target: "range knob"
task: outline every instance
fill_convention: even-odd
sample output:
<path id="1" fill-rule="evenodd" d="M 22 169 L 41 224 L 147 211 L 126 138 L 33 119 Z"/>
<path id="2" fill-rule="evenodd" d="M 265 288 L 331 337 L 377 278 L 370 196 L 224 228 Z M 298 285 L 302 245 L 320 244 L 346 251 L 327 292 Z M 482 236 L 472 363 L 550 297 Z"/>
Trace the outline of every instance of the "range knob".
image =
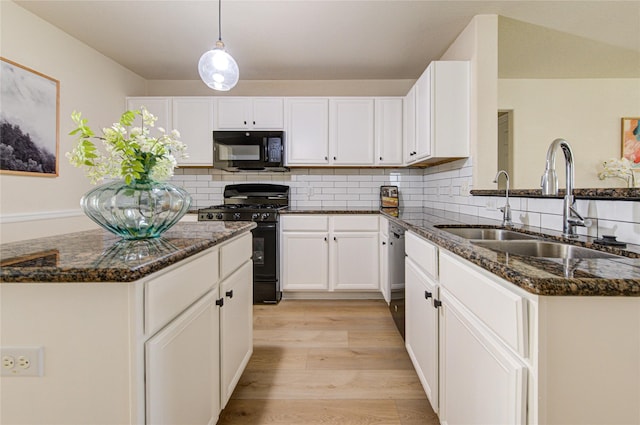
<path id="1" fill-rule="evenodd" d="M 251 217 L 253 221 L 254 220 L 257 219 L 261 216 L 260 215 L 259 213 L 253 213 Z"/>
<path id="2" fill-rule="evenodd" d="M 268 213 L 262 213 L 261 218 L 264 220 L 268 218 L 269 218 L 270 214 Z"/>
<path id="3" fill-rule="evenodd" d="M 236 212 L 236 213 L 233 214 L 234 221 L 235 220 L 240 220 L 241 214 Z"/>
<path id="4" fill-rule="evenodd" d="M 213 219 L 213 215 L 212 213 L 208 213 L 207 212 L 206 217 L 208 220 L 212 220 Z"/>
<path id="5" fill-rule="evenodd" d="M 222 220 L 223 218 L 223 213 L 220 212 L 216 214 L 216 218 L 219 220 Z"/>

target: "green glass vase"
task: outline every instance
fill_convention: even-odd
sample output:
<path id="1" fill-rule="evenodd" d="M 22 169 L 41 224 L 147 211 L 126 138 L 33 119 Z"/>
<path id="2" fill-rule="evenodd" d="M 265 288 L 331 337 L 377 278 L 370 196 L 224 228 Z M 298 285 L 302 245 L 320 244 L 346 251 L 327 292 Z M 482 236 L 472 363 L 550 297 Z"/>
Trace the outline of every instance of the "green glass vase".
<path id="1" fill-rule="evenodd" d="M 166 182 L 156 182 L 144 176 L 128 184 L 121 180 L 100 185 L 86 193 L 82 198 L 80 203 L 85 214 L 95 222 L 105 229 L 125 239 L 130 240 L 156 238 L 179 221 L 188 210 L 191 204 L 191 197 L 188 192 L 181 188 Z"/>

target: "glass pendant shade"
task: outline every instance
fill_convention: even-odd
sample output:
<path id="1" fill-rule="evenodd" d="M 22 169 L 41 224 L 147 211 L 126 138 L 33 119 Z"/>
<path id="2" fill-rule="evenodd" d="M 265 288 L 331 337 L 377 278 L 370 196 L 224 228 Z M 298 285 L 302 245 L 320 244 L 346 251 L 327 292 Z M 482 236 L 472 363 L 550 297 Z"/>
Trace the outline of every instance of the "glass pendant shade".
<path id="1" fill-rule="evenodd" d="M 201 57 L 198 64 L 198 69 L 200 77 L 207 86 L 215 90 L 222 91 L 228 91 L 236 85 L 239 79 L 239 68 L 234 58 L 225 51 L 223 41 L 217 40 L 215 48 L 204 53 Z"/>

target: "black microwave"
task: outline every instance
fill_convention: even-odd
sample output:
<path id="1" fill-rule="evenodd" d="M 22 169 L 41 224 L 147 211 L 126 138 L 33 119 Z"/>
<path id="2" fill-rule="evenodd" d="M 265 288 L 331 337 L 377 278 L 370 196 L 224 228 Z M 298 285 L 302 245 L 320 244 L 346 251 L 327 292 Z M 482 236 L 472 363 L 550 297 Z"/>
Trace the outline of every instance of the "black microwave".
<path id="1" fill-rule="evenodd" d="M 213 156 L 214 168 L 222 169 L 228 171 L 289 171 L 284 165 L 284 131 L 213 131 Z"/>

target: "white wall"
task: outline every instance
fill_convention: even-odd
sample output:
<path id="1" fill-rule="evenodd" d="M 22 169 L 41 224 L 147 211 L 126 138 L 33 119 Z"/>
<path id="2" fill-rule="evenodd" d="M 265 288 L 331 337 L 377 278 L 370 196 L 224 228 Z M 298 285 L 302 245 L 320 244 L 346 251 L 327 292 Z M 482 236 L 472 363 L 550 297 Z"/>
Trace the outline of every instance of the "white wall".
<path id="1" fill-rule="evenodd" d="M 200 80 L 179 81 L 173 80 L 149 80 L 148 84 L 147 93 L 140 93 L 135 95 L 164 96 L 405 96 L 416 80 L 240 80 L 237 86 L 232 91 L 226 92 L 215 91 L 209 88 Z"/>
<path id="2" fill-rule="evenodd" d="M 612 187 L 626 187 L 620 179 L 599 180 L 596 174 L 602 170 L 602 161 L 612 158 L 621 158 L 621 117 L 640 117 L 640 78 L 632 79 L 499 79 L 498 106 L 500 110 L 513 110 L 513 137 L 514 141 L 512 187 L 523 188 L 537 188 L 545 165 L 546 151 L 553 140 L 560 137 L 566 139 L 571 146 L 576 160 L 575 175 L 575 186 L 581 188 Z M 556 163 L 561 187 L 564 187 L 564 161 L 562 153 L 558 153 Z"/>
<path id="3" fill-rule="evenodd" d="M 442 56 L 440 60 L 469 60 L 471 73 L 470 125 L 470 133 L 471 155 L 474 167 L 473 180 L 473 188 L 493 188 L 492 182 L 497 166 L 497 126 L 496 122 L 497 102 L 498 44 L 498 15 L 479 15 L 474 17 L 469 24 Z"/>
<path id="4" fill-rule="evenodd" d="M 67 134 L 74 127 L 70 117 L 72 110 L 80 110 L 94 130 L 110 125 L 118 119 L 123 110 L 125 95 L 145 91 L 145 80 L 10 1 L 2 0 L 0 4 L 0 55 L 60 81 L 60 94 L 59 177 L 53 178 L 7 175 L 0 175 L 0 241 L 5 242 L 61 233 L 95 227 L 80 211 L 79 199 L 91 186 L 82 171 L 71 166 L 64 155 L 72 147 L 74 139 Z M 52 215 L 56 217 L 52 222 L 44 219 Z"/>

